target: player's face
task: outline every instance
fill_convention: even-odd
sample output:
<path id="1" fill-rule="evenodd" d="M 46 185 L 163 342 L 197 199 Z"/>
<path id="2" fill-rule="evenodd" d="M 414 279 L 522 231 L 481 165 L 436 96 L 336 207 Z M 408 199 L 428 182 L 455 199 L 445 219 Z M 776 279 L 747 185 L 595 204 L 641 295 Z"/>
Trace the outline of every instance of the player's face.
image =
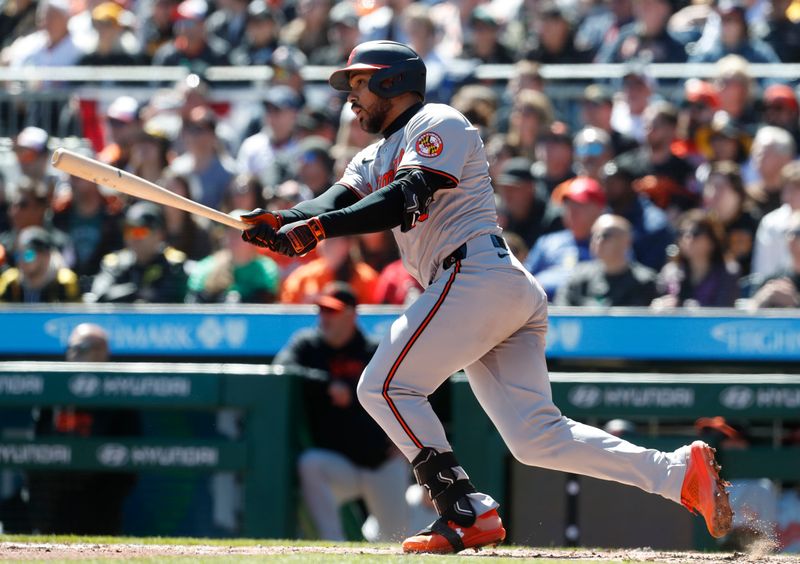
<path id="1" fill-rule="evenodd" d="M 351 90 L 347 99 L 351 103 L 352 109 L 361 128 L 365 131 L 372 134 L 379 133 L 386 124 L 387 117 L 391 109 L 391 102 L 374 94 L 368 87 L 368 82 L 372 72 L 358 72 L 351 75 L 349 80 Z"/>

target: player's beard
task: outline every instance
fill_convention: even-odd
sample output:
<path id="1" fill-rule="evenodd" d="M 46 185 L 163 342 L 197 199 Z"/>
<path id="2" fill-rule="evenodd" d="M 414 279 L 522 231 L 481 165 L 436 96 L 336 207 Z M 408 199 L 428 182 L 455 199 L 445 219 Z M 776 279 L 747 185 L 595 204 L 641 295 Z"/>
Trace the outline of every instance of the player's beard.
<path id="1" fill-rule="evenodd" d="M 362 129 L 368 133 L 372 134 L 376 134 L 381 132 L 388 114 L 391 110 L 392 106 L 389 100 L 383 98 L 379 98 L 374 106 L 369 109 L 362 107 L 364 119 L 361 123 Z"/>

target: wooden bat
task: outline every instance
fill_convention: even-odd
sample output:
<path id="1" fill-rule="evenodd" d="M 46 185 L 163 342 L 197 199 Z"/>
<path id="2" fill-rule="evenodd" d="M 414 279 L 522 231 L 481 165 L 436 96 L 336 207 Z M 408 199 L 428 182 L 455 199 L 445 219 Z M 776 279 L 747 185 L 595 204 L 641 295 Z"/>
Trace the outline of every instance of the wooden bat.
<path id="1" fill-rule="evenodd" d="M 51 161 L 54 167 L 67 173 L 116 190 L 132 196 L 199 215 L 239 230 L 247 230 L 252 226 L 235 217 L 186 198 L 141 178 L 120 169 L 62 148 L 54 150 Z"/>

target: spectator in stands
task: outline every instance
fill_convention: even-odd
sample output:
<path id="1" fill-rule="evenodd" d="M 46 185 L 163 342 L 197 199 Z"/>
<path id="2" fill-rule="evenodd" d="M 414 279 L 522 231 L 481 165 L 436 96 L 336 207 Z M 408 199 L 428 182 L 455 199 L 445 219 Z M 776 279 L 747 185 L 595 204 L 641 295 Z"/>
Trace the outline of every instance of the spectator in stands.
<path id="1" fill-rule="evenodd" d="M 730 161 L 720 161 L 712 164 L 706 181 L 703 188 L 703 204 L 708 213 L 720 223 L 725 231 L 726 243 L 730 256 L 738 262 L 740 275 L 749 275 L 755 235 L 759 220 L 752 202 L 746 193 L 738 165 Z"/>
<path id="2" fill-rule="evenodd" d="M 197 261 L 206 257 L 213 251 L 207 223 L 197 216 L 170 206 L 163 206 L 165 225 L 166 242 L 167 246 L 185 254 L 187 259 Z M 181 196 L 190 198 L 190 180 L 185 176 L 176 173 L 170 169 L 166 169 L 157 184 Z"/>
<path id="3" fill-rule="evenodd" d="M 182 137 L 187 151 L 173 160 L 170 167 L 175 173 L 190 177 L 191 199 L 218 210 L 228 186 L 236 174 L 236 163 L 225 151 L 216 134 L 217 118 L 212 109 L 205 107 L 198 107 L 191 110 L 182 127 Z"/>
<path id="4" fill-rule="evenodd" d="M 543 187 L 539 188 L 534 182 L 531 161 L 523 157 L 517 157 L 506 161 L 494 183 L 495 189 L 500 198 L 501 223 L 504 230 L 510 232 L 515 233 L 522 237 L 528 247 L 532 247 L 536 241 L 546 230 L 545 220 L 549 199 L 549 195 Z"/>
<path id="5" fill-rule="evenodd" d="M 589 51 L 594 58 L 603 44 L 614 44 L 622 28 L 629 24 L 633 21 L 633 0 L 615 0 L 611 2 L 604 0 L 599 0 L 592 3 L 578 28 L 575 41 L 578 46 Z"/>
<path id="6" fill-rule="evenodd" d="M 763 24 L 761 31 L 761 38 L 767 43 L 784 63 L 800 63 L 800 21 L 792 21 L 788 16 L 788 9 L 793 0 L 771 0 L 771 8 L 769 12 L 769 16 Z"/>
<path id="7" fill-rule="evenodd" d="M 612 127 L 611 122 L 613 106 L 613 94 L 609 89 L 600 84 L 591 84 L 585 88 L 581 102 L 581 123 L 588 127 L 593 127 L 604 131 L 610 138 L 615 156 L 638 147 L 636 140 L 621 133 Z"/>
<path id="8" fill-rule="evenodd" d="M 82 54 L 68 28 L 70 6 L 68 0 L 42 0 L 37 5 L 36 17 L 38 30 L 28 35 L 18 38 L 3 51 L 2 61 L 12 67 L 29 66 L 38 67 L 69 66 L 75 64 Z"/>
<path id="9" fill-rule="evenodd" d="M 648 63 L 679 63 L 687 60 L 685 47 L 668 33 L 667 25 L 674 8 L 672 0 L 637 0 L 633 2 L 634 21 L 622 28 L 616 38 L 603 44 L 597 56 L 597 63 L 619 63 L 636 60 Z"/>
<path id="10" fill-rule="evenodd" d="M 9 45 L 18 38 L 32 33 L 36 31 L 36 16 L 37 2 L 34 0 L 10 0 L 5 2 L 0 12 L 0 51 Z"/>
<path id="11" fill-rule="evenodd" d="M 606 198 L 601 186 L 596 180 L 586 177 L 578 177 L 564 184 L 553 196 L 556 203 L 563 205 L 563 219 L 566 229 L 541 236 L 536 242 L 524 263 L 526 268 L 535 275 L 547 293 L 550 300 L 554 299 L 557 289 L 565 284 L 568 277 L 577 264 L 591 259 L 589 247 L 592 226 L 606 207 Z"/>
<path id="12" fill-rule="evenodd" d="M 719 97 L 715 87 L 709 82 L 694 78 L 684 81 L 684 99 L 679 115 L 677 133 L 678 138 L 673 145 L 673 149 L 677 155 L 687 159 L 693 166 L 697 166 L 710 157 L 712 152 L 709 139 L 711 135 L 711 124 L 715 113 L 719 106 Z"/>
<path id="13" fill-rule="evenodd" d="M 42 534 L 119 535 L 123 533 L 123 504 L 136 482 L 136 474 L 116 471 L 71 471 L 67 473 L 48 471 L 31 471 L 28 475 L 32 524 L 35 531 Z M 113 440 L 117 438 L 135 438 L 141 434 L 141 424 L 138 412 L 122 409 L 87 409 L 64 406 L 41 408 L 35 413 L 35 436 L 39 441 L 56 440 Z M 109 361 L 109 337 L 102 328 L 95 324 L 83 323 L 76 326 L 69 335 L 66 360 L 72 362 L 92 363 Z"/>
<path id="14" fill-rule="evenodd" d="M 55 184 L 55 179 L 49 171 L 50 152 L 48 146 L 49 136 L 45 130 L 38 127 L 27 126 L 14 139 L 13 148 L 16 161 L 22 174 L 35 181 L 45 183 L 51 194 Z"/>
<path id="15" fill-rule="evenodd" d="M 554 122 L 542 130 L 536 144 L 536 154 L 537 160 L 534 164 L 532 169 L 537 189 L 541 193 L 551 195 L 557 186 L 575 176 L 573 168 L 573 152 L 572 137 L 567 126 L 562 122 Z"/>
<path id="16" fill-rule="evenodd" d="M 794 91 L 791 87 L 783 84 L 774 84 L 765 89 L 763 97 L 764 111 L 764 120 L 766 124 L 782 128 L 789 132 L 792 136 L 796 147 L 800 146 L 800 107 Z"/>
<path id="17" fill-rule="evenodd" d="M 784 242 L 792 214 L 800 209 L 800 161 L 794 161 L 785 165 L 781 171 L 782 197 L 782 205 L 762 218 L 757 229 L 753 254 L 752 270 L 754 274 L 768 275 L 788 268 L 791 262 L 788 249 Z"/>
<path id="18" fill-rule="evenodd" d="M 305 104 L 304 92 L 305 82 L 303 77 L 301 71 L 307 64 L 307 57 L 300 50 L 295 47 L 284 45 L 280 45 L 275 50 L 270 61 L 270 67 L 273 72 L 271 81 L 274 86 L 283 85 L 288 86 L 297 93 Z"/>
<path id="19" fill-rule="evenodd" d="M 217 8 L 207 19 L 205 25 L 209 35 L 217 38 L 226 44 L 228 50 L 234 50 L 240 46 L 245 36 L 245 32 L 248 15 L 248 0 L 225 0 L 227 1 L 218 3 Z"/>
<path id="20" fill-rule="evenodd" d="M 128 167 L 133 143 L 138 139 L 142 132 L 142 122 L 140 116 L 140 106 L 137 100 L 129 96 L 120 96 L 109 105 L 106 114 L 108 129 L 108 136 L 111 142 L 98 154 L 98 159 L 113 166 L 124 169 Z"/>
<path id="21" fill-rule="evenodd" d="M 9 198 L 9 211 L 10 229 L 0 234 L 0 243 L 7 251 L 6 262 L 12 266 L 16 265 L 16 255 L 11 251 L 17 247 L 17 238 L 23 229 L 33 226 L 42 227 L 49 233 L 54 247 L 64 256 L 68 263 L 72 262 L 74 255 L 74 249 L 71 241 L 67 235 L 53 226 L 49 217 L 50 212 L 51 192 L 43 182 L 24 176 L 17 180 Z"/>
<path id="22" fill-rule="evenodd" d="M 204 21 L 208 10 L 208 6 L 205 0 L 185 0 L 177 6 L 173 28 L 175 36 L 172 41 L 161 46 L 153 57 L 153 66 L 180 66 L 187 67 L 196 72 L 201 72 L 208 66 L 222 66 L 230 64 L 226 44 L 217 38 L 209 35 Z"/>
<path id="23" fill-rule="evenodd" d="M 678 235 L 677 248 L 671 256 L 671 261 L 662 268 L 658 282 L 660 297 L 653 301 L 653 306 L 660 309 L 684 306 L 719 307 L 732 307 L 739 296 L 738 279 L 738 272 L 735 262 L 727 260 L 724 234 L 721 225 L 704 211 L 695 209 L 685 213 L 678 219 Z"/>
<path id="24" fill-rule="evenodd" d="M 402 263 L 402 260 L 398 259 L 381 270 L 376 285 L 374 299 L 374 303 L 381 304 L 402 305 L 407 306 L 417 299 L 423 290 L 419 284 L 407 271 Z"/>
<path id="25" fill-rule="evenodd" d="M 605 165 L 603 185 L 610 210 L 615 214 L 627 220 L 632 227 L 632 244 L 634 257 L 640 263 L 655 270 L 660 270 L 666 259 L 666 249 L 675 239 L 667 214 L 655 205 L 650 199 L 634 190 L 633 184 L 638 166 L 629 156 L 621 156 Z"/>
<path id="26" fill-rule="evenodd" d="M 221 210 L 229 214 L 232 210 L 241 209 L 245 209 L 266 208 L 266 202 L 264 187 L 256 176 L 244 173 L 245 174 L 239 174 L 229 186 L 223 201 Z"/>
<path id="27" fill-rule="evenodd" d="M 470 17 L 471 36 L 467 39 L 460 58 L 467 59 L 474 59 L 484 64 L 512 64 L 516 61 L 514 55 L 502 40 L 501 31 L 501 24 L 489 8 L 485 5 L 478 5 L 473 10 Z"/>
<path id="28" fill-rule="evenodd" d="M 399 258 L 399 251 L 393 235 L 390 230 L 378 232 L 358 235 L 358 250 L 363 261 L 373 268 L 377 272 L 382 272 L 385 267 Z"/>
<path id="29" fill-rule="evenodd" d="M 630 260 L 632 237 L 631 225 L 624 218 L 610 214 L 604 214 L 597 219 L 592 227 L 590 250 L 596 259 L 578 264 L 567 280 L 565 285 L 558 289 L 555 299 L 555 305 L 576 306 L 648 306 L 656 296 L 656 271 Z"/>
<path id="30" fill-rule="evenodd" d="M 347 282 L 352 288 L 360 303 L 373 303 L 378 273 L 357 256 L 356 239 L 351 237 L 340 237 L 323 241 L 317 248 L 319 258 L 297 268 L 285 279 L 281 293 L 281 303 L 311 303 L 327 284 L 333 281 Z"/>
<path id="31" fill-rule="evenodd" d="M 437 34 L 437 27 L 431 15 L 432 9 L 421 3 L 413 3 L 404 9 L 402 19 L 404 23 L 404 32 L 408 37 L 409 45 L 417 52 L 424 62 L 426 67 L 426 97 L 430 100 L 445 101 L 446 97 L 439 91 L 444 81 L 447 70 L 447 60 L 442 54 L 441 49 L 437 49 L 437 43 L 441 37 Z"/>
<path id="32" fill-rule="evenodd" d="M 375 9 L 361 16 L 359 26 L 362 36 L 362 41 L 381 40 L 392 40 L 409 44 L 409 38 L 406 34 L 403 16 L 407 7 L 414 3 L 414 0 L 385 0 L 375 4 Z"/>
<path id="33" fill-rule="evenodd" d="M 268 65 L 277 46 L 280 29 L 283 24 L 283 15 L 281 11 L 273 8 L 263 0 L 255 0 L 248 5 L 247 10 L 246 26 L 242 43 L 231 54 L 231 59 L 234 65 L 245 66 Z"/>
<path id="34" fill-rule="evenodd" d="M 634 139 L 637 144 L 644 142 L 645 136 L 643 115 L 650 102 L 657 86 L 656 81 L 643 66 L 634 64 L 627 67 L 622 82 L 622 96 L 617 98 L 614 103 L 610 120 L 610 126 L 624 136 Z"/>
<path id="35" fill-rule="evenodd" d="M 708 139 L 708 158 L 709 162 L 730 161 L 742 164 L 749 158 L 752 141 L 752 136 L 743 125 L 735 120 L 726 112 L 721 110 L 714 113 L 710 126 L 710 131 Z M 697 176 L 702 177 L 702 169 L 697 171 Z"/>
<path id="36" fill-rule="evenodd" d="M 315 198 L 330 187 L 334 181 L 333 175 L 334 161 L 331 155 L 332 145 L 326 139 L 311 136 L 302 140 L 299 144 L 297 153 L 298 159 L 292 168 L 294 172 L 292 176 L 310 190 Z"/>
<path id="37" fill-rule="evenodd" d="M 377 346 L 367 339 L 357 326 L 356 295 L 348 285 L 339 282 L 327 285 L 314 302 L 320 307 L 318 328 L 300 330 L 276 356 L 275 362 L 298 370 L 305 375 L 301 386 L 305 415 L 304 422 L 310 439 L 297 460 L 302 495 L 320 539 L 346 540 L 339 512 L 340 504 L 361 499 L 378 522 L 381 540 L 388 541 L 403 537 L 409 525 L 409 509 L 404 497 L 409 478 L 409 466 L 394 448 L 384 433 L 356 400 L 356 386 L 362 371 L 374 354 Z"/>
<path id="38" fill-rule="evenodd" d="M 458 89 L 451 100 L 450 105 L 462 113 L 476 127 L 481 131 L 481 137 L 488 140 L 494 131 L 496 124 L 496 116 L 498 108 L 499 100 L 493 89 L 487 86 L 476 84 L 469 84 Z"/>
<path id="39" fill-rule="evenodd" d="M 567 7 L 562 6 L 554 0 L 548 0 L 537 5 L 537 16 L 534 20 L 534 32 L 533 36 L 537 38 L 537 42 L 534 46 L 529 44 L 523 47 L 524 53 L 524 58 L 536 61 L 542 64 L 575 64 L 589 62 L 591 55 L 590 51 L 580 50 L 575 43 L 575 31 L 574 20 Z"/>
<path id="40" fill-rule="evenodd" d="M 100 272 L 93 281 L 91 292 L 83 296 L 86 302 L 150 303 L 180 303 L 184 301 L 187 277 L 184 270 L 185 254 L 165 245 L 165 230 L 164 219 L 158 207 L 147 202 L 140 202 L 131 206 L 126 213 L 124 229 L 125 248 L 104 257 Z"/>
<path id="41" fill-rule="evenodd" d="M 173 27 L 173 14 L 179 4 L 179 0 L 152 0 L 147 17 L 138 22 L 138 36 L 142 45 L 143 55 L 149 62 L 160 48 L 172 42 L 174 38 Z"/>
<path id="42" fill-rule="evenodd" d="M 172 146 L 171 134 L 158 122 L 160 118 L 156 117 L 145 122 L 140 132 L 134 139 L 132 143 L 128 165 L 130 172 L 151 182 L 157 182 L 167 168 L 172 157 Z"/>
<path id="43" fill-rule="evenodd" d="M 294 160 L 298 148 L 297 129 L 297 117 L 303 103 L 302 99 L 290 86 L 278 85 L 267 90 L 264 103 L 265 111 L 265 119 L 261 131 L 244 140 L 238 152 L 237 159 L 239 170 L 262 177 L 269 172 L 270 180 L 275 185 L 286 179 L 284 174 L 269 170 L 282 166 L 288 167 Z"/>
<path id="44" fill-rule="evenodd" d="M 724 111 L 734 120 L 745 127 L 750 127 L 757 123 L 758 119 L 754 106 L 754 98 L 755 84 L 750 74 L 748 62 L 739 55 L 728 55 L 717 61 L 717 71 L 714 84 L 719 95 L 719 109 Z"/>
<path id="45" fill-rule="evenodd" d="M 224 232 L 222 249 L 198 262 L 193 269 L 188 280 L 188 288 L 187 303 L 272 303 L 277 299 L 279 282 L 279 271 L 275 261 L 260 254 L 258 248 L 243 241 L 236 230 L 228 229 Z M 241 210 L 234 210 L 233 215 L 238 216 L 245 212 Z"/>
<path id="46" fill-rule="evenodd" d="M 21 230 L 14 249 L 16 257 L 16 266 L 5 270 L 0 277 L 0 302 L 35 303 L 79 302 L 81 297 L 77 275 L 71 270 L 67 268 L 63 259 L 55 247 L 51 235 L 41 227 L 31 226 Z"/>
<path id="47" fill-rule="evenodd" d="M 330 45 L 315 50 L 310 60 L 312 64 L 323 65 L 341 65 L 345 64 L 352 50 L 360 43 L 359 18 L 354 4 L 350 1 L 344 1 L 337 4 L 331 9 L 329 17 L 329 30 L 328 30 Z"/>
<path id="48" fill-rule="evenodd" d="M 553 119 L 553 109 L 547 96 L 536 90 L 526 89 L 520 91 L 515 95 L 509 121 L 508 142 L 514 150 L 518 156 L 522 156 L 532 160 L 536 158 L 536 146 L 540 131 L 549 126 Z"/>
<path id="49" fill-rule="evenodd" d="M 143 63 L 138 43 L 132 35 L 128 34 L 131 41 L 126 41 L 126 17 L 130 20 L 131 14 L 126 12 L 120 4 L 112 1 L 107 1 L 100 4 L 91 11 L 92 25 L 97 33 L 97 40 L 94 46 L 78 60 L 78 65 L 87 66 L 100 66 L 104 65 L 115 66 L 137 65 Z"/>
<path id="50" fill-rule="evenodd" d="M 281 43 L 292 46 L 297 48 L 310 58 L 314 52 L 330 45 L 328 33 L 329 23 L 329 15 L 332 5 L 331 0 L 298 0 L 297 5 L 297 16 L 281 30 Z"/>
<path id="51" fill-rule="evenodd" d="M 718 0 L 716 7 L 720 20 L 720 29 L 718 41 L 712 42 L 707 42 L 702 49 L 691 57 L 691 62 L 701 62 L 706 63 L 715 62 L 728 55 L 737 55 L 750 62 L 757 63 L 779 63 L 780 59 L 769 45 L 757 38 L 750 36 L 746 14 L 747 6 L 743 0 Z"/>
<path id="52" fill-rule="evenodd" d="M 67 235 L 73 243 L 75 257 L 71 267 L 79 277 L 82 291 L 88 291 L 92 278 L 99 272 L 102 258 L 106 255 L 123 247 L 122 229 L 122 204 L 119 198 L 104 196 L 96 183 L 74 176 L 69 176 L 69 192 L 58 198 L 54 203 L 53 225 Z"/>
<path id="53" fill-rule="evenodd" d="M 785 181 L 782 175 L 784 167 L 796 157 L 797 148 L 790 134 L 786 131 L 780 128 L 772 126 L 765 126 L 760 129 L 756 135 L 752 145 L 751 153 L 757 180 L 746 187 L 751 198 L 755 201 L 761 217 L 779 208 L 782 203 L 782 193 Z"/>
<path id="54" fill-rule="evenodd" d="M 575 157 L 575 169 L 579 175 L 592 177 L 597 180 L 601 180 L 604 166 L 614 155 L 610 137 L 604 130 L 589 126 L 579 131 L 575 136 L 573 142 Z"/>
<path id="55" fill-rule="evenodd" d="M 747 305 L 756 308 L 800 308 L 800 211 L 794 211 L 790 217 L 787 226 L 786 237 L 790 260 L 789 266 L 767 274 L 759 274 L 749 281 L 754 291 L 752 298 Z"/>

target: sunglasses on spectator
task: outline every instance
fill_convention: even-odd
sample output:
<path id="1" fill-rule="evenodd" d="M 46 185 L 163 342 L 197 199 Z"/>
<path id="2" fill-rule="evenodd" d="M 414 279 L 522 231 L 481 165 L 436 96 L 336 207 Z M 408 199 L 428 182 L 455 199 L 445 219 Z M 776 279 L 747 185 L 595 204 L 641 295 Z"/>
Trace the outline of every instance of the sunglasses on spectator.
<path id="1" fill-rule="evenodd" d="M 85 354 L 93 350 L 94 346 L 91 342 L 80 342 L 73 344 L 69 345 L 67 349 L 67 354 L 72 356 L 76 356 Z"/>
<path id="2" fill-rule="evenodd" d="M 127 226 L 124 231 L 125 237 L 130 238 L 135 240 L 139 240 L 143 239 L 147 237 L 151 234 L 152 230 L 148 227 L 144 226 Z"/>
<path id="3" fill-rule="evenodd" d="M 691 227 L 693 228 L 679 230 L 680 237 L 688 237 L 695 238 L 701 235 L 705 234 L 705 230 L 699 227 Z"/>
<path id="4" fill-rule="evenodd" d="M 602 143 L 587 143 L 589 144 L 579 145 L 575 147 L 576 156 L 581 157 L 597 157 L 603 154 L 604 150 L 604 147 Z"/>
<path id="5" fill-rule="evenodd" d="M 600 231 L 596 232 L 591 236 L 599 241 L 603 241 L 611 238 L 622 233 L 619 229 L 614 228 L 610 228 Z"/>
<path id="6" fill-rule="evenodd" d="M 15 254 L 16 262 L 21 263 L 29 264 L 35 261 L 39 253 L 34 249 L 29 248 L 24 250 L 16 252 Z"/>

